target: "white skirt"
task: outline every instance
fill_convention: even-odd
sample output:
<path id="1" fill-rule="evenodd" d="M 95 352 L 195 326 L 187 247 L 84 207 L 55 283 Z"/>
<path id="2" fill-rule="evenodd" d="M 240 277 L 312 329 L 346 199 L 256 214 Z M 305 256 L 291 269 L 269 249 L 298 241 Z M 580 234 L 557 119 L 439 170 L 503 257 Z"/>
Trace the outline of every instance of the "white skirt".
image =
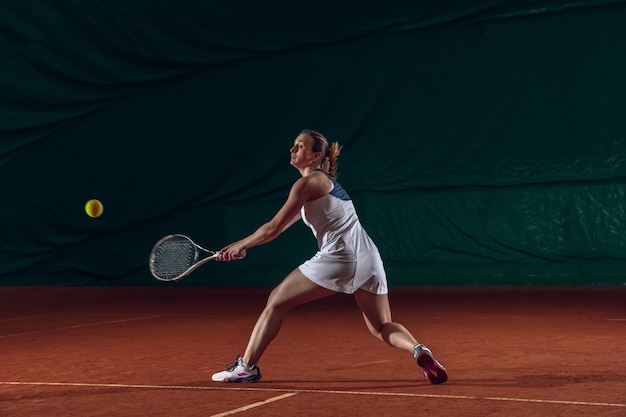
<path id="1" fill-rule="evenodd" d="M 388 290 L 386 275 L 381 257 L 378 252 L 358 253 L 351 259 L 346 259 L 345 254 L 340 258 L 318 251 L 313 257 L 299 266 L 299 270 L 311 281 L 324 288 L 337 292 L 352 294 L 359 289 L 376 294 L 386 294 Z"/>

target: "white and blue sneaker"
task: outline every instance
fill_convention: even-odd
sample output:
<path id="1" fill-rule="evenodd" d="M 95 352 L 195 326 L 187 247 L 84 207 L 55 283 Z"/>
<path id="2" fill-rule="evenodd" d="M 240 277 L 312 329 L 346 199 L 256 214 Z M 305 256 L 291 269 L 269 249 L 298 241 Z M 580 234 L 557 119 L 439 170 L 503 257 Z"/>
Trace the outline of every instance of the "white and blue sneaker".
<path id="1" fill-rule="evenodd" d="M 212 375 L 212 380 L 216 382 L 234 382 L 247 383 L 256 382 L 260 380 L 262 376 L 261 375 L 260 369 L 257 364 L 249 365 L 244 363 L 241 357 L 237 357 L 237 360 L 231 364 L 227 366 L 225 370 Z"/>
<path id="2" fill-rule="evenodd" d="M 414 345 L 413 354 L 418 364 L 422 369 L 427 379 L 433 384 L 440 384 L 446 382 L 448 378 L 447 372 L 444 366 L 436 360 L 430 349 L 422 344 Z"/>

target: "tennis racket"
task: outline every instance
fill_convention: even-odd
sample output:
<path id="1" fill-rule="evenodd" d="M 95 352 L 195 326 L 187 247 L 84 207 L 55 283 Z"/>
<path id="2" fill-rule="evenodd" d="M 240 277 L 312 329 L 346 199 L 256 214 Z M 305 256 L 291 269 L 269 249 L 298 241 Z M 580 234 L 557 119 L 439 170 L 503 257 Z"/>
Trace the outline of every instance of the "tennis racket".
<path id="1" fill-rule="evenodd" d="M 219 255 L 219 251 L 214 251 L 208 250 L 200 246 L 187 236 L 180 234 L 172 234 L 164 237 L 155 244 L 150 255 L 149 262 L 149 267 L 152 274 L 157 280 L 164 281 L 177 281 L 187 276 L 196 269 L 207 262 L 216 259 Z"/>

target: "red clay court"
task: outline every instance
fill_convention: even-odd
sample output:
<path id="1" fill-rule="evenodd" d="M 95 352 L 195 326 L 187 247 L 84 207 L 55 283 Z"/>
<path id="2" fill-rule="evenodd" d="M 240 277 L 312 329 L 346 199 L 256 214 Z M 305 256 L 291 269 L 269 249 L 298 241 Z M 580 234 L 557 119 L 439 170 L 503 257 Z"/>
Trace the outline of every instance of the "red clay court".
<path id="1" fill-rule="evenodd" d="M 403 323 L 424 343 L 428 345 L 449 371 L 450 380 L 444 385 L 430 385 L 407 353 L 389 347 L 370 336 L 351 297 L 339 295 L 294 309 L 260 364 L 264 380 L 255 384 L 214 384 L 209 377 L 242 353 L 250 331 L 270 289 L 191 287 L 172 285 L 153 287 L 8 287 L 0 288 L 0 352 L 3 362 L 0 386 L 0 415 L 7 417 L 40 416 L 319 416 L 533 416 L 626 416 L 626 287 L 392 287 L 390 296 L 395 320 Z"/>

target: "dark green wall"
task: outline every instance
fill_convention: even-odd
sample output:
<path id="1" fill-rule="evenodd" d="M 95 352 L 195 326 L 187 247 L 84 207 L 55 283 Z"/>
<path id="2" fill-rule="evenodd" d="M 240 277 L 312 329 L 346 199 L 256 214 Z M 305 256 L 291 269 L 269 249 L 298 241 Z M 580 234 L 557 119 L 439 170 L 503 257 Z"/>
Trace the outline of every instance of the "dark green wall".
<path id="1" fill-rule="evenodd" d="M 301 128 L 315 128 L 343 145 L 340 181 L 353 197 L 364 224 L 381 249 L 392 284 L 624 284 L 626 260 L 626 1 L 437 2 L 395 1 L 381 3 L 300 1 L 238 2 L 71 1 L 60 2 L 24 1 L 0 4 L 0 186 L 4 193 L 0 210 L 0 283 L 7 285 L 112 283 L 119 284 L 153 284 L 146 263 L 153 243 L 167 233 L 186 233 L 207 247 L 218 248 L 253 231 L 279 208 L 298 172 L 288 165 L 288 149 Z M 245 261 L 205 266 L 184 282 L 238 285 L 273 284 L 315 251 L 315 241 L 300 223 L 268 245 L 251 250 Z M 92 197 L 104 201 L 105 215 L 95 220 L 84 215 L 83 204 Z"/>

